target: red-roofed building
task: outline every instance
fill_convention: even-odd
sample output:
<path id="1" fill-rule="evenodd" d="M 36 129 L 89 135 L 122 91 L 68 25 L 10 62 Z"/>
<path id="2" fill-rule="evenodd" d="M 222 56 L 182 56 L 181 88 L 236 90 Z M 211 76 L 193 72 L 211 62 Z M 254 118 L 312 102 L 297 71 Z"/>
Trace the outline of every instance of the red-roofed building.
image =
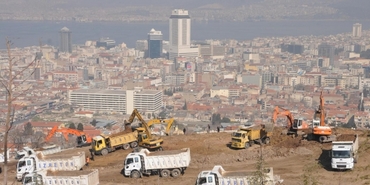
<path id="1" fill-rule="evenodd" d="M 92 118 L 94 113 L 95 112 L 89 111 L 79 111 L 75 113 L 75 116 L 78 117 L 83 117 Z"/>

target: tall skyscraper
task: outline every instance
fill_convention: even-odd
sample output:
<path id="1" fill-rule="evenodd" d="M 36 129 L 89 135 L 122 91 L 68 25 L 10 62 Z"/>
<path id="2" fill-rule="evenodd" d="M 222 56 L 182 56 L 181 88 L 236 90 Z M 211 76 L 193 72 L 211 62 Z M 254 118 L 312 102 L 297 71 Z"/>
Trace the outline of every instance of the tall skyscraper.
<path id="1" fill-rule="evenodd" d="M 148 34 L 148 57 L 151 58 L 160 58 L 162 54 L 163 43 L 163 36 L 161 32 L 162 31 L 157 31 L 153 29 L 151 29 L 151 30 Z"/>
<path id="2" fill-rule="evenodd" d="M 176 57 L 182 56 L 185 57 L 194 57 L 198 56 L 199 50 L 198 48 L 191 48 L 191 22 L 189 14 L 187 10 L 181 9 L 177 9 L 173 10 L 169 20 L 169 40 L 170 44 L 169 49 L 169 59 L 172 60 Z"/>
<path id="3" fill-rule="evenodd" d="M 353 24 L 353 28 L 352 35 L 354 37 L 361 37 L 362 35 L 362 24 L 358 23 L 354 23 L 356 24 Z"/>
<path id="4" fill-rule="evenodd" d="M 71 34 L 70 30 L 66 27 L 63 27 L 60 31 L 60 50 L 61 52 L 65 52 L 72 53 L 72 47 L 71 38 Z"/>

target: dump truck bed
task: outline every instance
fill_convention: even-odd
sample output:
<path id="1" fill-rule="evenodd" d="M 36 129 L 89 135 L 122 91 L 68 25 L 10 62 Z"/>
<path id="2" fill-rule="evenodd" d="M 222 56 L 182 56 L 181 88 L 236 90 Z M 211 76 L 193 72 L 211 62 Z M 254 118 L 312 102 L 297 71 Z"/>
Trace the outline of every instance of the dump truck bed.
<path id="1" fill-rule="evenodd" d="M 138 134 L 136 130 L 135 132 L 131 132 L 127 133 L 128 132 L 122 132 L 110 135 L 105 137 L 108 138 L 112 147 L 115 147 L 120 145 L 127 144 L 132 142 L 137 141 Z"/>
<path id="2" fill-rule="evenodd" d="M 146 149 L 143 149 L 139 152 L 131 154 L 134 155 L 139 155 L 143 156 L 145 168 L 146 170 L 161 169 L 162 169 L 185 168 L 189 166 L 191 158 L 190 153 L 190 148 L 186 148 L 186 149 L 170 151 L 165 151 L 151 152 Z"/>
<path id="3" fill-rule="evenodd" d="M 38 169 L 43 170 L 51 170 L 55 171 L 68 170 L 73 170 L 71 171 L 80 170 L 86 163 L 85 154 L 84 152 L 80 152 L 73 155 L 71 154 L 67 156 L 59 158 L 57 156 L 49 157 L 42 159 L 38 159 L 38 163 L 37 165 Z"/>
<path id="4" fill-rule="evenodd" d="M 72 172 L 70 171 L 66 171 L 50 172 L 49 170 L 44 178 L 44 184 L 47 185 L 55 185 L 59 183 L 57 182 L 61 182 L 60 185 L 98 185 L 99 183 L 99 173 L 97 169 L 90 171 L 76 171 Z M 56 182 L 56 184 L 54 183 L 52 182 Z"/>

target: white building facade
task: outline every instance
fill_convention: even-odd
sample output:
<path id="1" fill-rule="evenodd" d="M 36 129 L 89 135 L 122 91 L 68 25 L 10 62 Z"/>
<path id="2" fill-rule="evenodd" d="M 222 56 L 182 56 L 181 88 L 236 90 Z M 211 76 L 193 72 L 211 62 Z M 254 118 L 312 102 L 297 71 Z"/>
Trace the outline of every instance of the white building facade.
<path id="1" fill-rule="evenodd" d="M 109 90 L 82 89 L 78 90 L 69 91 L 68 96 L 69 104 L 74 105 L 80 106 L 83 110 L 87 110 L 102 113 L 110 113 L 131 114 L 135 108 L 141 112 L 145 112 L 149 113 L 158 112 L 163 104 L 163 96 L 162 91 L 152 90 L 129 90 L 125 91 L 119 90 Z"/>
<path id="2" fill-rule="evenodd" d="M 177 9 L 173 10 L 169 20 L 169 59 L 172 60 L 177 57 L 197 57 L 199 53 L 199 48 L 192 48 L 191 45 L 191 22 L 188 10 L 180 9 Z"/>

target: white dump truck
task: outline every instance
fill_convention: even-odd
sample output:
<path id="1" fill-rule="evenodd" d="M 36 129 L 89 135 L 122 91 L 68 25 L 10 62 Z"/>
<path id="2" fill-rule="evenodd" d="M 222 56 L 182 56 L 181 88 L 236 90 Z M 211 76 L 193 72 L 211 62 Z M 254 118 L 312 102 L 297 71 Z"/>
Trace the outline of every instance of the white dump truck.
<path id="1" fill-rule="evenodd" d="M 15 159 L 20 159 L 24 157 L 28 157 L 32 155 L 36 155 L 38 154 L 44 156 L 46 155 L 58 153 L 62 151 L 61 147 L 60 146 L 52 145 L 53 146 L 43 147 L 41 151 L 36 151 L 33 149 L 29 147 L 23 147 L 23 149 L 16 152 L 16 156 Z"/>
<path id="2" fill-rule="evenodd" d="M 357 161 L 358 157 L 358 150 L 359 146 L 358 135 L 356 134 L 344 134 L 337 137 L 337 141 L 333 141 L 332 143 L 331 160 L 331 165 L 332 169 L 353 169 L 354 165 Z"/>
<path id="3" fill-rule="evenodd" d="M 24 177 L 23 184 L 24 185 L 98 185 L 99 183 L 99 172 L 96 168 L 95 170 L 89 171 L 57 171 L 53 172 L 49 171 L 44 171 L 44 170 L 34 173 L 28 174 Z"/>
<path id="4" fill-rule="evenodd" d="M 182 175 L 188 166 L 189 166 L 191 158 L 190 153 L 190 148 L 186 148 L 179 150 L 163 151 L 151 152 L 146 149 L 142 149 L 138 151 L 128 154 L 125 160 L 124 167 L 124 175 L 130 177 L 135 178 L 139 178 L 145 175 L 159 175 L 162 177 L 167 177 L 171 176 L 174 177 L 178 177 L 181 173 Z"/>
<path id="5" fill-rule="evenodd" d="M 36 155 L 32 155 L 28 157 L 24 157 L 18 161 L 17 166 L 17 172 L 16 177 L 18 181 L 22 181 L 25 175 L 33 173 L 36 171 L 44 170 L 59 171 L 76 171 L 81 169 L 86 164 L 85 153 L 83 152 L 77 152 L 75 153 L 63 153 L 44 156 L 45 157 L 41 158 Z"/>
<path id="6" fill-rule="evenodd" d="M 199 173 L 196 183 L 196 185 L 241 185 L 256 184 L 260 184 L 258 177 L 257 179 L 253 173 L 254 172 L 240 171 L 225 171 L 222 166 L 217 165 L 210 171 L 203 171 Z M 283 180 L 278 175 L 274 175 L 272 166 L 271 168 L 266 168 L 265 173 L 265 180 L 264 185 L 275 185 L 283 182 Z"/>

